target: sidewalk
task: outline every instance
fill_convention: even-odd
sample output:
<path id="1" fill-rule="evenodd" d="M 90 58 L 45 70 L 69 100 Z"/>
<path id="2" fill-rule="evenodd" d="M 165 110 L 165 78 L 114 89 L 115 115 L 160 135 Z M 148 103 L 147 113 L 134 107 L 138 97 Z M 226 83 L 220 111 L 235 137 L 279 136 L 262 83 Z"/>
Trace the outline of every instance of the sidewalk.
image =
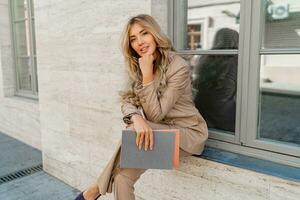
<path id="1" fill-rule="evenodd" d="M 63 182 L 44 172 L 41 167 L 42 161 L 42 155 L 40 151 L 21 142 L 4 134 L 0 133 L 0 200 L 45 200 L 43 199 L 51 200 L 73 200 L 79 192 L 77 189 L 71 187 Z"/>

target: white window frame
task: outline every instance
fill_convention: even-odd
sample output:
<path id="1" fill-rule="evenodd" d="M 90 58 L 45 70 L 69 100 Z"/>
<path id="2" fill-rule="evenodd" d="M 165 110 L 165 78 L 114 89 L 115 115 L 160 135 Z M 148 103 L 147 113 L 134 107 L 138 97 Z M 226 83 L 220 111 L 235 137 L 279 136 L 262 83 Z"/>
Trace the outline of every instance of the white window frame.
<path id="1" fill-rule="evenodd" d="M 239 58 L 238 63 L 236 119 L 236 127 L 235 135 L 230 135 L 220 131 L 209 131 L 210 136 L 207 145 L 213 147 L 230 151 L 258 158 L 272 161 L 297 167 L 300 167 L 300 148 L 292 145 L 287 145 L 276 142 L 265 141 L 256 139 L 257 132 L 259 96 L 259 76 L 260 54 L 299 54 L 300 50 L 290 49 L 260 49 L 262 25 L 262 9 L 261 0 L 240 0 L 240 11 L 239 50 L 198 50 L 194 51 L 188 50 L 181 50 L 177 53 L 187 55 L 222 54 L 238 54 Z M 178 21 L 182 24 L 186 23 L 185 13 L 180 13 L 180 9 L 187 9 L 187 5 L 184 4 L 185 0 L 169 0 L 169 34 L 176 48 L 178 45 L 182 31 L 179 26 Z"/>

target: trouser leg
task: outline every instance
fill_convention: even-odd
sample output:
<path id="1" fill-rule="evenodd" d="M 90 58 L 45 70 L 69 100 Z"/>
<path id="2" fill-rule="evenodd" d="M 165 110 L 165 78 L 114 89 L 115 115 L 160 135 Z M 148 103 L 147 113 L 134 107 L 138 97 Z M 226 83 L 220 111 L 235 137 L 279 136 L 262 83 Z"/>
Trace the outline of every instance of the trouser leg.
<path id="1" fill-rule="evenodd" d="M 134 189 L 134 185 L 140 177 L 146 170 L 144 169 L 131 169 L 123 168 L 125 169 L 120 169 L 118 164 L 118 166 L 115 170 L 115 174 L 116 174 L 114 178 L 113 191 L 115 199 L 116 200 L 135 200 Z M 179 154 L 181 158 L 183 157 L 190 156 L 191 154 L 181 149 L 180 150 Z M 119 159 L 118 162 L 119 164 Z"/>
<path id="2" fill-rule="evenodd" d="M 134 185 L 136 182 L 140 177 L 146 170 L 142 169 L 121 169 L 119 173 L 116 175 L 114 179 L 113 190 L 115 200 L 133 200 L 135 199 L 134 190 Z"/>

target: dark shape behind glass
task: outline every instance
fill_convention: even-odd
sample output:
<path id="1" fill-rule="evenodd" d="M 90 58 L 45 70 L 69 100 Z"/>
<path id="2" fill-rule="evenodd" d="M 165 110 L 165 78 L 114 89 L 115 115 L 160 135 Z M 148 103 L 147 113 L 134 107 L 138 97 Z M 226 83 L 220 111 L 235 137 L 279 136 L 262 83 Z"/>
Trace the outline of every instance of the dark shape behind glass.
<path id="1" fill-rule="evenodd" d="M 194 101 L 196 106 L 207 122 L 209 128 L 214 128 L 234 132 L 235 130 L 235 123 L 236 101 L 237 75 L 238 55 L 202 55 L 198 64 L 195 66 L 194 73 L 195 80 L 193 81 Z M 227 28 L 222 28 L 216 33 L 212 49 L 238 49 L 238 42 L 239 36 L 237 31 Z"/>

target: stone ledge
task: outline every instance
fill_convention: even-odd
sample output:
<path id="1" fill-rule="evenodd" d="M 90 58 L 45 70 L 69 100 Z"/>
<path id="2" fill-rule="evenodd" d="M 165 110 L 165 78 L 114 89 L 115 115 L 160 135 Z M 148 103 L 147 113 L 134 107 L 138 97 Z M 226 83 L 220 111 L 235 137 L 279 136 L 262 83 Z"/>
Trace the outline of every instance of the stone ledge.
<path id="1" fill-rule="evenodd" d="M 258 200 L 281 199 L 297 200 L 300 194 L 300 183 L 287 180 L 237 167 L 231 166 L 202 158 L 195 157 L 183 158 L 180 167 L 175 170 L 149 170 L 142 176 L 140 181 L 136 185 L 136 192 L 139 197 L 149 200 L 160 199 L 167 199 L 212 200 L 210 199 L 219 200 L 241 200 L 254 199 Z"/>

